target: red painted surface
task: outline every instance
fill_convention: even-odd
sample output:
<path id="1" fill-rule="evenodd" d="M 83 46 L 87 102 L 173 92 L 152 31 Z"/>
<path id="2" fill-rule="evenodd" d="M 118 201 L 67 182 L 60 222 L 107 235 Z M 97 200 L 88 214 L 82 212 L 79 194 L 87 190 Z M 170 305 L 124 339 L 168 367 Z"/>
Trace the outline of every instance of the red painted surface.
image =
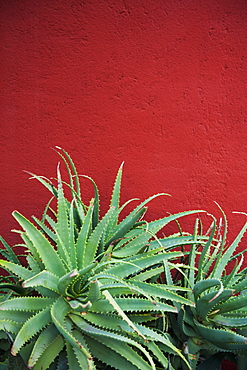
<path id="1" fill-rule="evenodd" d="M 49 148 L 59 144 L 72 154 L 80 173 L 90 175 L 98 182 L 102 195 L 102 209 L 106 208 L 115 174 L 120 163 L 125 160 L 123 188 L 123 200 L 137 196 L 142 199 L 157 192 L 172 193 L 172 198 L 166 197 L 152 203 L 149 217 L 162 217 L 164 213 L 197 208 L 220 215 L 213 201 L 217 201 L 224 209 L 230 221 L 230 238 L 234 237 L 244 222 L 244 216 L 232 215 L 232 211 L 246 211 L 246 197 L 247 75 L 247 5 L 245 0 L 142 0 L 132 1 L 94 0 L 90 1 L 68 0 L 10 0 L 1 2 L 1 41 L 2 45 L 1 84 L 1 233 L 10 242 L 16 241 L 17 236 L 9 231 L 16 225 L 10 214 L 16 208 L 28 217 L 32 214 L 39 216 L 49 195 L 34 180 L 30 181 L 22 169 L 54 177 L 58 156 Z M 89 186 L 85 183 L 85 191 L 88 197 Z"/>

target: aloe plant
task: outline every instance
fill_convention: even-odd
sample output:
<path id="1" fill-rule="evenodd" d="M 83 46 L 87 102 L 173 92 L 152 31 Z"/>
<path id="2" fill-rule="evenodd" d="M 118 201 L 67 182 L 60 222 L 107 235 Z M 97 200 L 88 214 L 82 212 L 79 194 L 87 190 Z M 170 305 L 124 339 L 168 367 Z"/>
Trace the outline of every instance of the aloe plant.
<path id="1" fill-rule="evenodd" d="M 211 367 L 215 369 L 221 369 L 222 359 L 227 358 L 238 363 L 238 370 L 246 370 L 247 336 L 246 328 L 247 324 L 247 289 L 246 269 L 243 265 L 245 250 L 238 252 L 236 250 L 247 228 L 247 222 L 243 227 L 233 242 L 228 245 L 227 238 L 227 220 L 223 211 L 223 219 L 218 224 L 213 216 L 210 235 L 206 241 L 198 233 L 199 218 L 196 223 L 191 245 L 186 257 L 181 259 L 180 264 L 175 265 L 169 261 L 164 261 L 164 279 L 166 284 L 183 287 L 188 290 L 182 293 L 184 297 L 194 302 L 195 306 L 189 306 L 175 301 L 174 305 L 179 313 L 168 313 L 169 319 L 169 331 L 175 345 L 183 351 L 192 369 L 205 370 Z M 185 369 L 184 365 L 176 355 L 171 362 L 176 369 Z M 168 243 L 165 238 L 160 244 Z"/>
<path id="2" fill-rule="evenodd" d="M 62 180 L 59 165 L 57 171 L 57 187 L 44 177 L 31 174 L 53 194 L 46 207 L 41 220 L 34 217 L 32 223 L 16 210 L 13 215 L 23 229 L 20 233 L 26 252 L 26 265 L 22 265 L 13 255 L 5 243 L 8 258 L 0 260 L 0 265 L 15 277 L 8 286 L 1 286 L 5 290 L 10 288 L 14 295 L 6 295 L 0 304 L 0 327 L 2 335 L 11 338 L 11 354 L 20 356 L 30 369 L 103 369 L 106 365 L 121 370 L 142 370 L 168 368 L 173 369 L 167 353 L 176 353 L 185 367 L 190 368 L 189 362 L 180 350 L 166 333 L 156 330 L 153 323 L 161 316 L 165 322 L 168 313 L 176 315 L 184 305 L 194 311 L 196 302 L 190 297 L 184 297 L 178 290 L 184 291 L 183 287 L 174 286 L 172 280 L 165 284 L 153 284 L 163 267 L 185 254 L 181 251 L 168 251 L 157 239 L 156 235 L 166 224 L 183 216 L 194 214 L 201 211 L 190 211 L 168 216 L 148 223 L 142 219 L 148 202 L 161 194 L 155 195 L 142 202 L 121 221 L 120 214 L 130 200 L 120 207 L 120 194 L 122 171 L 122 165 L 116 176 L 109 208 L 103 217 L 99 217 L 99 191 L 94 181 L 86 176 L 94 185 L 94 197 L 88 206 L 82 201 L 79 176 L 73 162 L 68 153 L 60 148 L 56 148 L 66 166 L 69 176 L 69 184 Z M 181 238 L 173 238 L 172 247 L 181 245 Z M 71 193 L 71 200 L 63 194 L 69 189 Z M 191 242 L 191 238 L 187 237 L 187 242 Z"/>

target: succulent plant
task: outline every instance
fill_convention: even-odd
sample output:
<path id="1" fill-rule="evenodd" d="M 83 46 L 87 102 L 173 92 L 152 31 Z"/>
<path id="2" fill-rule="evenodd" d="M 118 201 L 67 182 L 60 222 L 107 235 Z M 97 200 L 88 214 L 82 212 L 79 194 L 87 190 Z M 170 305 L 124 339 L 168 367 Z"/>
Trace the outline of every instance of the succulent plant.
<path id="1" fill-rule="evenodd" d="M 205 370 L 213 366 L 215 370 L 220 369 L 223 358 L 227 358 L 238 363 L 238 370 L 246 370 L 247 336 L 247 284 L 246 273 L 247 269 L 243 267 L 245 249 L 237 253 L 236 250 L 247 228 L 247 222 L 231 244 L 227 244 L 227 218 L 222 210 L 224 223 L 221 219 L 218 226 L 214 216 L 208 240 L 203 240 L 198 233 L 199 218 L 196 222 L 194 235 L 190 235 L 194 240 L 187 252 L 187 258 L 182 258 L 180 266 L 165 261 L 165 284 L 176 285 L 189 289 L 182 295 L 195 303 L 194 307 L 174 302 L 174 306 L 178 309 L 178 313 L 168 313 L 169 319 L 169 332 L 174 341 L 174 345 L 182 349 L 192 369 Z M 176 355 L 171 362 L 176 369 L 186 368 Z M 171 269 L 179 269 L 179 274 L 171 274 Z M 219 232 L 223 226 L 223 231 Z"/>
<path id="2" fill-rule="evenodd" d="M 178 290 L 184 291 L 183 287 L 175 286 L 171 280 L 166 284 L 153 284 L 157 277 L 167 264 L 185 254 L 180 250 L 169 251 L 158 241 L 156 234 L 169 222 L 186 215 L 198 213 L 199 211 L 183 212 L 150 222 L 142 220 L 148 202 L 161 194 L 155 195 L 142 202 L 121 221 L 119 215 L 130 201 L 120 206 L 120 196 L 122 165 L 118 172 L 114 185 L 109 209 L 103 217 L 99 217 L 99 193 L 96 185 L 90 177 L 94 187 L 94 197 L 87 207 L 82 200 L 81 196 L 79 176 L 73 162 L 68 153 L 60 148 L 56 148 L 66 165 L 69 176 L 69 185 L 62 180 L 59 165 L 57 171 L 57 187 L 42 176 L 31 175 L 44 185 L 53 195 L 46 207 L 41 220 L 34 217 L 32 223 L 17 211 L 12 214 L 24 230 L 20 232 L 26 252 L 26 265 L 22 265 L 5 242 L 4 259 L 0 259 L 0 265 L 10 273 L 10 282 L 2 283 L 1 290 L 15 292 L 4 294 L 0 306 L 0 326 L 2 338 L 11 339 L 11 354 L 20 356 L 30 369 L 104 369 L 108 366 L 121 370 L 144 370 L 166 368 L 173 369 L 168 357 L 163 350 L 164 346 L 171 353 L 176 353 L 185 367 L 190 368 L 189 362 L 165 332 L 157 331 L 153 323 L 161 316 L 165 322 L 167 313 L 181 316 L 184 307 L 194 312 L 196 303 L 192 296 L 184 297 Z M 192 241 L 189 235 L 186 240 L 179 237 L 169 241 L 173 247 Z M 71 201 L 63 194 L 69 189 L 71 193 Z"/>

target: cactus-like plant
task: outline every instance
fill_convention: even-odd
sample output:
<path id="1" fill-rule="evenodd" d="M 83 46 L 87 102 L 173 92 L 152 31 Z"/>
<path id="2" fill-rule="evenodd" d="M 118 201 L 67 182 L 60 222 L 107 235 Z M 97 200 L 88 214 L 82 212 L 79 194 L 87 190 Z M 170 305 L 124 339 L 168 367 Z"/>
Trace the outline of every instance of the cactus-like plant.
<path id="1" fill-rule="evenodd" d="M 24 231 L 20 232 L 26 251 L 26 265 L 21 265 L 5 244 L 7 258 L 0 260 L 0 265 L 17 278 L 0 286 L 2 290 L 10 289 L 15 292 L 4 296 L 0 305 L 0 326 L 1 334 L 11 338 L 11 353 L 15 355 L 19 354 L 28 367 L 36 370 L 55 369 L 103 369 L 106 365 L 121 370 L 142 370 L 172 368 L 169 359 L 163 352 L 164 346 L 170 353 L 176 353 L 186 368 L 191 367 L 186 358 L 166 333 L 154 329 L 154 325 L 145 325 L 156 321 L 161 315 L 164 321 L 167 313 L 176 313 L 184 307 L 189 308 L 194 312 L 196 302 L 179 294 L 179 290 L 185 291 L 169 281 L 167 285 L 152 283 L 165 265 L 184 255 L 182 251 L 168 251 L 160 244 L 152 245 L 157 239 L 156 235 L 167 223 L 180 217 L 199 212 L 193 211 L 181 213 L 150 222 L 142 221 L 148 201 L 162 194 L 154 195 L 141 203 L 122 220 L 119 220 L 120 213 L 128 202 L 122 206 L 119 205 L 122 170 L 121 166 L 116 177 L 109 209 L 103 217 L 99 218 L 99 192 L 94 181 L 94 198 L 87 207 L 81 197 L 79 177 L 73 162 L 67 152 L 58 147 L 57 149 L 67 168 L 69 176 L 69 184 L 63 182 L 58 165 L 57 174 L 57 187 L 41 176 L 32 175 L 51 191 L 54 199 L 49 202 L 41 220 L 34 217 L 32 223 L 17 211 L 12 213 Z M 186 240 L 178 238 L 170 242 L 173 246 L 191 242 L 189 235 Z M 68 187 L 71 192 L 71 201 L 64 194 Z M 56 207 L 51 205 L 56 201 Z"/>
<path id="2" fill-rule="evenodd" d="M 242 267 L 246 249 L 237 253 L 236 250 L 247 228 L 247 222 L 243 227 L 233 242 L 228 246 L 227 241 L 227 220 L 223 211 L 224 228 L 221 220 L 218 228 L 214 216 L 208 240 L 199 241 L 198 234 L 198 219 L 196 222 L 194 234 L 190 236 L 194 239 L 186 258 L 182 258 L 180 266 L 172 264 L 168 261 L 164 261 L 164 274 L 166 283 L 170 285 L 178 285 L 187 289 L 182 295 L 195 303 L 194 307 L 175 302 L 174 305 L 179 313 L 168 313 L 169 319 L 169 331 L 175 345 L 182 349 L 192 369 L 205 370 L 213 366 L 214 369 L 221 369 L 222 360 L 227 357 L 238 364 L 238 370 L 246 370 L 247 337 L 246 333 L 247 323 L 247 284 L 246 273 L 247 269 Z M 176 369 L 185 369 L 184 365 L 176 355 L 171 362 Z M 179 269 L 179 273 L 170 274 L 174 268 Z M 160 241 L 161 245 L 167 243 L 166 239 Z"/>

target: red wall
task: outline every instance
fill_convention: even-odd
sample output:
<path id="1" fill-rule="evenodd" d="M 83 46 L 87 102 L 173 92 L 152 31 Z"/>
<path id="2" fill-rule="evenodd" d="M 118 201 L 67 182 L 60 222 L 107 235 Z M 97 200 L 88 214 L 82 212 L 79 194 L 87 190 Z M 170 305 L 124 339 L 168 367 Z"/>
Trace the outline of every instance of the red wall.
<path id="1" fill-rule="evenodd" d="M 150 217 L 162 217 L 166 211 L 173 212 L 200 207 L 219 216 L 214 200 L 224 208 L 230 220 L 230 236 L 234 237 L 244 221 L 244 216 L 232 215 L 233 210 L 246 211 L 246 196 L 247 76 L 247 0 L 84 0 L 7 0 L 1 2 L 1 49 L 3 57 L 1 63 L 1 174 L 0 217 L 2 234 L 10 242 L 16 242 L 17 236 L 9 231 L 16 226 L 10 212 L 17 209 L 29 217 L 32 213 L 40 217 L 45 202 L 50 197 L 35 180 L 30 181 L 22 169 L 54 177 L 58 156 L 49 148 L 59 144 L 71 153 L 81 173 L 90 175 L 99 183 L 104 210 L 109 199 L 111 186 L 118 167 L 124 159 L 123 200 L 138 196 L 142 199 L 157 192 L 168 192 L 173 196 L 152 203 Z M 90 191 L 85 182 L 85 193 Z"/>
<path id="2" fill-rule="evenodd" d="M 99 184 L 104 209 L 109 198 L 110 190 L 118 167 L 124 159 L 123 200 L 138 196 L 142 199 L 157 192 L 166 192 L 173 195 L 152 203 L 149 217 L 159 217 L 168 212 L 200 208 L 219 215 L 214 199 L 225 209 L 230 221 L 231 236 L 234 236 L 245 221 L 244 216 L 232 215 L 232 211 L 246 211 L 246 197 L 247 71 L 247 4 L 245 0 L 128 0 L 124 1 L 102 0 L 10 0 L 1 2 L 1 49 L 3 58 L 1 62 L 1 180 L 1 233 L 11 243 L 18 237 L 9 230 L 17 226 L 10 213 L 16 208 L 29 217 L 32 213 L 39 216 L 50 195 L 21 170 L 27 170 L 50 177 L 54 175 L 59 157 L 49 148 L 58 145 L 70 152 L 76 163 L 80 173 L 92 176 Z M 85 183 L 86 194 L 90 187 Z"/>

